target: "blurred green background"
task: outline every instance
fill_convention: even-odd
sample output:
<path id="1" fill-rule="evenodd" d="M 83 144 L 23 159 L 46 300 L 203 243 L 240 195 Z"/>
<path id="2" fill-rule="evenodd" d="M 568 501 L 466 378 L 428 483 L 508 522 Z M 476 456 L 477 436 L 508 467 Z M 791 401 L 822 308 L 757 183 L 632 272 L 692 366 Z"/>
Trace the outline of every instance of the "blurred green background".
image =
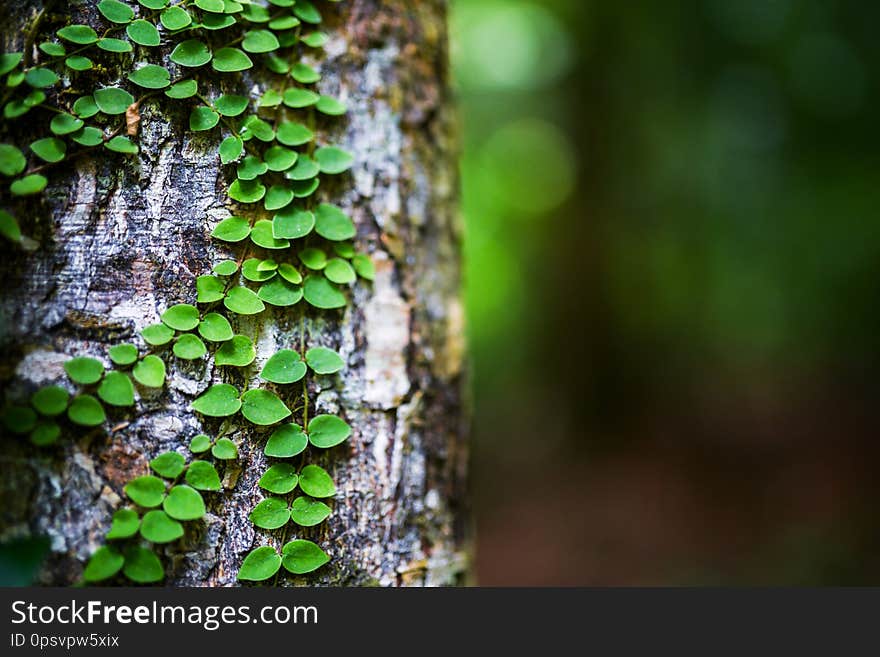
<path id="1" fill-rule="evenodd" d="M 807 0 L 708 0 L 669 3 L 584 0 L 453 0 L 453 57 L 464 132 L 463 189 L 467 237 L 467 297 L 476 407 L 472 475 L 478 537 L 477 578 L 483 584 L 880 584 L 880 451 L 877 447 L 880 267 L 878 92 L 880 3 Z"/>

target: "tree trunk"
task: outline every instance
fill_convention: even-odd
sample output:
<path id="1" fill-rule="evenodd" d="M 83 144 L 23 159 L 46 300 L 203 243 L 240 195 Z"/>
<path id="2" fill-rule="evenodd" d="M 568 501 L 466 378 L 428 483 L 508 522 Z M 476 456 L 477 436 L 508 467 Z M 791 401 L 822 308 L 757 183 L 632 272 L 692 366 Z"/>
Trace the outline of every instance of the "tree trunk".
<path id="1" fill-rule="evenodd" d="M 40 450 L 18 435 L 5 440 L 0 541 L 27 536 L 48 536 L 52 550 L 38 581 L 56 585 L 77 582 L 87 559 L 103 542 L 113 512 L 125 503 L 122 486 L 134 476 L 149 473 L 148 460 L 169 449 L 184 454 L 192 436 L 217 432 L 217 423 L 204 422 L 188 408 L 191 401 L 213 383 L 255 384 L 260 367 L 276 349 L 300 345 L 333 347 L 347 364 L 339 375 L 312 378 L 309 391 L 314 412 L 339 412 L 354 429 L 349 441 L 309 460 L 327 468 L 338 485 L 331 518 L 315 528 L 292 531 L 286 538 L 309 538 L 326 550 L 332 562 L 312 575 L 279 577 L 279 585 L 447 585 L 461 582 L 467 568 L 464 475 L 467 460 L 462 386 L 464 353 L 459 261 L 461 236 L 457 212 L 456 146 L 447 80 L 446 3 L 442 1 L 354 0 L 321 4 L 330 41 L 315 64 L 323 76 L 318 91 L 344 99 L 350 108 L 345 119 L 320 128 L 357 159 L 351 174 L 322 193 L 349 212 L 357 226 L 356 244 L 376 262 L 375 282 L 356 282 L 347 309 L 323 312 L 271 307 L 256 319 L 238 318 L 237 331 L 254 337 L 258 361 L 243 374 L 214 367 L 212 360 L 189 365 L 162 351 L 170 376 L 160 392 L 140 388 L 136 408 L 112 414 L 107 430 L 70 432 L 54 447 Z M 161 100 L 141 106 L 140 155 L 126 158 L 99 151 L 54 169 L 42 200 L 33 202 L 22 230 L 34 240 L 19 248 L 3 247 L 2 379 L 7 399 L 23 401 L 40 385 L 69 385 L 61 365 L 72 356 L 91 355 L 108 363 L 107 348 L 124 341 L 146 348 L 138 333 L 174 303 L 195 303 L 195 278 L 233 253 L 208 236 L 218 221 L 229 214 L 226 188 L 230 178 L 217 159 L 218 134 L 188 132 L 186 102 Z M 206 497 L 209 513 L 177 543 L 163 550 L 167 585 L 232 586 L 244 555 L 261 543 L 280 547 L 282 533 L 256 530 L 247 515 L 262 497 L 256 482 L 267 465 L 262 449 L 266 433 L 241 421 L 230 436 L 239 446 L 240 460 L 223 473 L 224 491 Z M 18 47 L 41 2 L 21 0 L 0 8 L 6 51 Z M 69 8 L 65 2 L 54 10 L 93 20 L 92 2 Z M 266 88 L 257 76 L 244 80 L 255 98 Z"/>

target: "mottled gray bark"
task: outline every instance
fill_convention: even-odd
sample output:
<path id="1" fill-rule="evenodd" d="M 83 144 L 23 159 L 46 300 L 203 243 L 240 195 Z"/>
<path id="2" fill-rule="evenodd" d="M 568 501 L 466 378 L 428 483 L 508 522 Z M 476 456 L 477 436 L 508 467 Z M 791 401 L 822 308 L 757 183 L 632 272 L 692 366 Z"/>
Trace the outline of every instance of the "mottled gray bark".
<path id="1" fill-rule="evenodd" d="M 352 302 L 344 312 L 306 311 L 306 344 L 333 346 L 348 364 L 340 375 L 312 380 L 310 397 L 318 412 L 339 412 L 353 427 L 353 436 L 341 446 L 309 458 L 334 474 L 338 489 L 329 521 L 311 530 L 294 530 L 287 536 L 315 540 L 331 555 L 331 563 L 310 577 L 281 577 L 282 583 L 330 585 L 437 585 L 461 582 L 466 568 L 464 472 L 466 452 L 462 396 L 463 342 L 454 133 L 447 86 L 446 2 L 354 0 L 322 4 L 331 41 L 314 64 L 324 75 L 318 89 L 348 102 L 346 119 L 321 124 L 321 135 L 355 154 L 357 162 L 350 176 L 321 190 L 321 195 L 348 210 L 358 226 L 357 245 L 372 254 L 377 270 L 375 283 L 355 285 Z M 208 237 L 211 229 L 231 208 L 225 193 L 227 181 L 216 156 L 217 137 L 184 131 L 186 107 L 168 113 L 150 102 L 143 105 L 139 157 L 85 156 L 53 171 L 45 199 L 34 202 L 22 229 L 36 241 L 27 249 L 4 250 L 0 379 L 9 399 L 25 399 L 37 386 L 66 381 L 61 364 L 72 355 L 93 355 L 108 364 L 107 347 L 124 340 L 143 345 L 138 332 L 172 303 L 195 302 L 194 280 L 231 254 Z M 165 450 L 185 451 L 190 437 L 203 431 L 216 435 L 219 423 L 204 423 L 187 408 L 192 398 L 219 380 L 244 385 L 244 377 L 208 362 L 190 366 L 168 354 L 169 381 L 161 393 L 140 389 L 136 411 L 114 412 L 112 432 L 71 430 L 56 448 L 40 450 L 19 436 L 4 439 L 0 539 L 41 534 L 51 539 L 51 555 L 39 581 L 58 585 L 76 581 L 87 558 L 102 542 L 127 480 L 148 471 L 148 460 Z M 167 583 L 179 585 L 232 585 L 244 554 L 262 542 L 280 545 L 281 534 L 255 530 L 246 515 L 261 498 L 256 481 L 267 466 L 261 449 L 266 434 L 243 423 L 229 436 L 240 445 L 240 463 L 225 470 L 223 493 L 208 495 L 209 515 L 166 551 Z M 238 320 L 238 330 L 257 338 L 257 366 L 247 370 L 253 384 L 260 366 L 277 348 L 299 344 L 300 308 L 268 310 L 256 321 Z M 40 2 L 18 2 L 0 9 L 8 48 Z M 255 95 L 264 81 L 251 79 Z"/>

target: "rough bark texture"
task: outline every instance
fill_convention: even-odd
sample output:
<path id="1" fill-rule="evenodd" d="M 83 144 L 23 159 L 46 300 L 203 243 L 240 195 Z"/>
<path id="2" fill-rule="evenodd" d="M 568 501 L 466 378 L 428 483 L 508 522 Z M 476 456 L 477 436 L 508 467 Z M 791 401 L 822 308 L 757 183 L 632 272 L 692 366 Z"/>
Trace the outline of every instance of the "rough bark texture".
<path id="1" fill-rule="evenodd" d="M 281 583 L 328 585 L 441 585 L 461 582 L 466 568 L 464 505 L 465 437 L 462 406 L 463 342 L 454 134 L 447 87 L 445 1 L 351 0 L 321 5 L 331 41 L 315 64 L 324 76 L 318 90 L 344 99 L 350 108 L 346 119 L 319 124 L 321 141 L 333 141 L 356 155 L 357 165 L 341 184 L 322 185 L 321 195 L 348 210 L 358 226 L 357 245 L 371 253 L 378 269 L 374 285 L 356 284 L 351 305 L 343 312 L 306 311 L 306 346 L 332 346 L 346 358 L 347 368 L 337 377 L 319 377 L 311 383 L 312 412 L 338 412 L 353 426 L 353 436 L 343 445 L 308 459 L 328 468 L 339 486 L 331 519 L 313 530 L 292 530 L 287 537 L 313 539 L 328 551 L 333 561 L 312 577 L 281 577 Z M 142 108 L 141 154 L 133 159 L 103 155 L 78 159 L 51 172 L 49 189 L 22 227 L 37 243 L 2 254 L 2 379 L 7 398 L 23 400 L 40 384 L 67 382 L 61 366 L 72 355 L 93 355 L 108 364 L 107 347 L 124 340 L 142 344 L 138 332 L 174 302 L 195 302 L 194 279 L 231 254 L 209 238 L 210 229 L 232 208 L 225 194 L 227 179 L 215 155 L 218 137 L 184 131 L 187 106 L 170 112 L 148 102 Z M 166 450 L 185 452 L 191 436 L 203 432 L 216 435 L 220 423 L 203 423 L 187 408 L 192 398 L 219 380 L 244 385 L 244 377 L 208 362 L 190 366 L 168 354 L 169 381 L 160 393 L 141 388 L 135 412 L 113 412 L 113 432 L 72 430 L 55 449 L 39 450 L 19 436 L 4 440 L 0 540 L 29 535 L 48 535 L 52 552 L 39 581 L 50 585 L 76 582 L 91 551 L 100 546 L 126 481 L 148 471 L 148 460 Z M 280 532 L 256 531 L 246 516 L 261 497 L 256 481 L 267 466 L 261 448 L 266 434 L 241 425 L 230 437 L 240 445 L 240 463 L 225 470 L 223 493 L 208 495 L 209 516 L 166 552 L 167 585 L 233 585 L 242 558 L 254 545 L 281 543 Z M 300 308 L 269 310 L 256 322 L 239 321 L 238 330 L 257 338 L 257 366 L 247 370 L 253 383 L 261 363 L 278 348 L 299 344 Z M 6 48 L 20 44 L 22 29 L 42 4 L 24 0 L 0 8 Z M 248 79 L 252 93 L 260 93 L 261 79 Z M 79 19 L 95 11 L 82 4 Z"/>

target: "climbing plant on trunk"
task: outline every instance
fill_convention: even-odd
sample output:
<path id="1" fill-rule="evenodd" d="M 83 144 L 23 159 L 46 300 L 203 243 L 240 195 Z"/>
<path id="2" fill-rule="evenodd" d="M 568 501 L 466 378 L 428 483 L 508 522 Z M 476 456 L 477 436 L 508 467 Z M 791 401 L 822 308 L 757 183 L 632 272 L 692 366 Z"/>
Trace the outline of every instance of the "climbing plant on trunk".
<path id="1" fill-rule="evenodd" d="M 6 79 L 3 172 L 12 180 L 3 205 L 3 233 L 13 245 L 7 265 L 23 290 L 5 297 L 3 340 L 9 348 L 4 423 L 21 437 L 15 452 L 31 469 L 15 475 L 33 494 L 27 505 L 9 512 L 4 534 L 45 533 L 54 543 L 44 581 L 117 581 L 228 584 L 237 580 L 288 583 L 450 583 L 464 570 L 461 512 L 464 455 L 460 390 L 462 352 L 454 173 L 445 85 L 444 6 L 437 2 L 415 11 L 404 3 L 198 0 L 188 2 L 104 0 L 74 8 L 20 2 L 25 25 L 0 63 Z M 89 489 L 99 501 L 84 506 Z M 58 485 L 54 501 L 46 482 Z M 79 476 L 83 490 L 69 488 Z"/>

